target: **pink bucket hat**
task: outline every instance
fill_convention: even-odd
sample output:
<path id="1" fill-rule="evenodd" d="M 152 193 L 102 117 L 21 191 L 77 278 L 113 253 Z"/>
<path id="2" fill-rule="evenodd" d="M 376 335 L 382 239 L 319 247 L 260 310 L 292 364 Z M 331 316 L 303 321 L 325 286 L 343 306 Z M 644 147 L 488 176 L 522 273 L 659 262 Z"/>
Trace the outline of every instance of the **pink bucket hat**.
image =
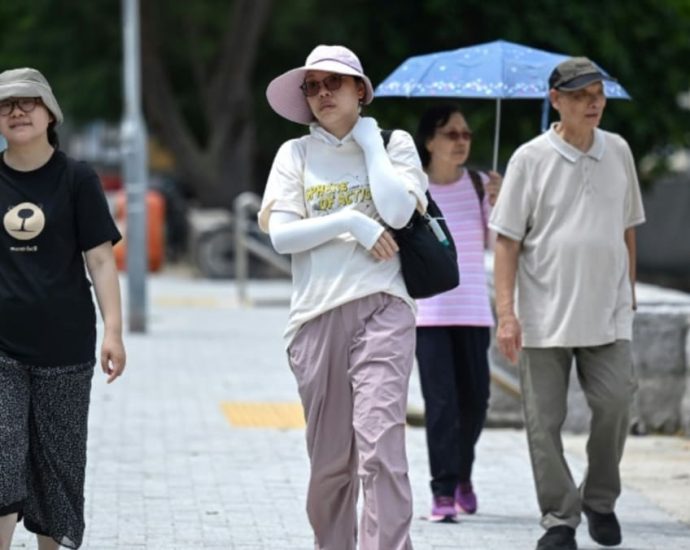
<path id="1" fill-rule="evenodd" d="M 290 70 L 272 80 L 267 88 L 266 95 L 269 103 L 273 110 L 288 120 L 302 124 L 309 124 L 315 120 L 314 116 L 300 87 L 307 71 L 316 70 L 358 77 L 362 79 L 365 84 L 366 91 L 363 103 L 368 105 L 373 99 L 373 88 L 370 80 L 363 72 L 362 66 L 358 58 L 352 51 L 345 47 L 337 45 L 318 45 L 308 56 L 304 66 Z"/>

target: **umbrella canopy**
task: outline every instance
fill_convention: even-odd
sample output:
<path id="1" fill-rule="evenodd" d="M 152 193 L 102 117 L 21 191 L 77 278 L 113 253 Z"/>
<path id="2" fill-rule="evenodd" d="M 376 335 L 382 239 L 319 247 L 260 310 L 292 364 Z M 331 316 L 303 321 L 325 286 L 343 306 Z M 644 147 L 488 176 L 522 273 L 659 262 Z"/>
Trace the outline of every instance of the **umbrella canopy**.
<path id="1" fill-rule="evenodd" d="M 498 41 L 447 51 L 411 57 L 404 62 L 375 88 L 375 97 L 434 97 L 488 99 L 496 100 L 496 124 L 493 167 L 496 169 L 500 126 L 500 108 L 502 99 L 545 99 L 548 111 L 548 78 L 556 65 L 572 56 L 537 49 L 505 41 Z M 618 82 L 604 81 L 605 94 L 609 98 L 631 98 Z"/>

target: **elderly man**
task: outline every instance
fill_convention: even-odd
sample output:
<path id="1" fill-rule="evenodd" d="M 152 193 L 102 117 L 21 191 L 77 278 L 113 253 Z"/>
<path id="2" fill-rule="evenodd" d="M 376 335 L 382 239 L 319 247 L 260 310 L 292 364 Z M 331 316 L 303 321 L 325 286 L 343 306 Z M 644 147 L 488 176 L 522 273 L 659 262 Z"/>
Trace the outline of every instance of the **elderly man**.
<path id="1" fill-rule="evenodd" d="M 635 306 L 635 228 L 645 220 L 633 156 L 624 138 L 598 128 L 606 103 L 603 80 L 611 80 L 589 60 L 578 56 L 559 64 L 549 78 L 550 101 L 561 117 L 547 132 L 520 146 L 509 161 L 501 193 L 491 216 L 490 227 L 499 234 L 495 249 L 495 276 L 498 347 L 511 363 L 519 360 L 524 415 L 535 484 L 545 533 L 538 541 L 537 550 L 576 550 L 575 531 L 583 511 L 587 517 L 590 536 L 601 545 L 616 546 L 623 540 L 614 507 L 621 490 L 619 465 L 629 427 L 629 408 L 636 385 L 631 356 L 632 323 Z M 587 448 L 588 468 L 578 488 L 562 453 L 561 428 L 567 413 L 567 389 L 573 359 L 592 417 Z M 517 281 L 517 309 L 513 305 Z"/>

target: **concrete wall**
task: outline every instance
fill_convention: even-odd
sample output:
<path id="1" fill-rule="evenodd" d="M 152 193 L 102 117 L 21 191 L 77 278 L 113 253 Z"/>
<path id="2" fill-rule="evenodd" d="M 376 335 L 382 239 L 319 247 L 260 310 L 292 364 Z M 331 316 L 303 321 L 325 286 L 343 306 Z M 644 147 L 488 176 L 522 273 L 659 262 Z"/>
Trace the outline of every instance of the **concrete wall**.
<path id="1" fill-rule="evenodd" d="M 638 377 L 638 389 L 633 407 L 633 430 L 640 433 L 655 432 L 670 434 L 682 432 L 690 436 L 690 294 L 641 284 L 637 286 L 638 310 L 635 320 L 633 347 L 634 363 Z M 521 425 L 522 417 L 520 401 L 493 383 L 490 403 L 489 423 Z M 568 403 L 569 410 L 564 429 L 574 432 L 585 432 L 588 428 L 590 414 L 573 368 L 571 375 Z M 490 354 L 490 360 L 517 378 L 518 368 L 508 364 L 493 345 Z M 491 271 L 490 258 L 486 268 Z"/>
<path id="2" fill-rule="evenodd" d="M 634 414 L 637 429 L 643 432 L 649 431 L 675 434 L 690 423 L 689 410 L 683 411 L 683 401 L 690 401 L 690 387 L 687 379 L 690 374 L 688 351 L 688 329 L 690 317 L 688 310 L 681 307 L 661 307 L 654 305 L 644 305 L 635 318 L 633 342 L 634 360 L 639 382 Z"/>
<path id="3" fill-rule="evenodd" d="M 690 173 L 668 176 L 654 182 L 651 188 L 643 191 L 643 199 L 645 210 L 646 222 L 637 228 L 637 266 L 639 272 L 664 277 L 684 277 L 690 282 L 690 225 L 687 220 L 690 209 Z"/>

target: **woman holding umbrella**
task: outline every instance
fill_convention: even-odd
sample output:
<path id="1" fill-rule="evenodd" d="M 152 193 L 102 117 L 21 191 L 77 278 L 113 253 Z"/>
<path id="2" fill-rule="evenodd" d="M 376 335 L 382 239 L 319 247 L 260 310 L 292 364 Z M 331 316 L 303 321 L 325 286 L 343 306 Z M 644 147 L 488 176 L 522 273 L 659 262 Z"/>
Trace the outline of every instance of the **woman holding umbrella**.
<path id="1" fill-rule="evenodd" d="M 471 477 L 475 454 L 474 449 L 485 421 L 489 395 L 489 370 L 487 354 L 493 322 L 484 267 L 484 251 L 488 238 L 487 222 L 490 207 L 495 203 L 502 177 L 495 172 L 484 175 L 468 170 L 465 165 L 470 153 L 472 133 L 461 111 L 450 103 L 428 109 L 420 118 L 415 140 L 422 163 L 429 178 L 429 191 L 441 209 L 457 246 L 461 285 L 447 292 L 418 302 L 417 329 L 417 357 L 424 403 L 433 500 L 431 519 L 435 521 L 453 521 L 459 512 L 474 514 L 478 508 Z"/>

